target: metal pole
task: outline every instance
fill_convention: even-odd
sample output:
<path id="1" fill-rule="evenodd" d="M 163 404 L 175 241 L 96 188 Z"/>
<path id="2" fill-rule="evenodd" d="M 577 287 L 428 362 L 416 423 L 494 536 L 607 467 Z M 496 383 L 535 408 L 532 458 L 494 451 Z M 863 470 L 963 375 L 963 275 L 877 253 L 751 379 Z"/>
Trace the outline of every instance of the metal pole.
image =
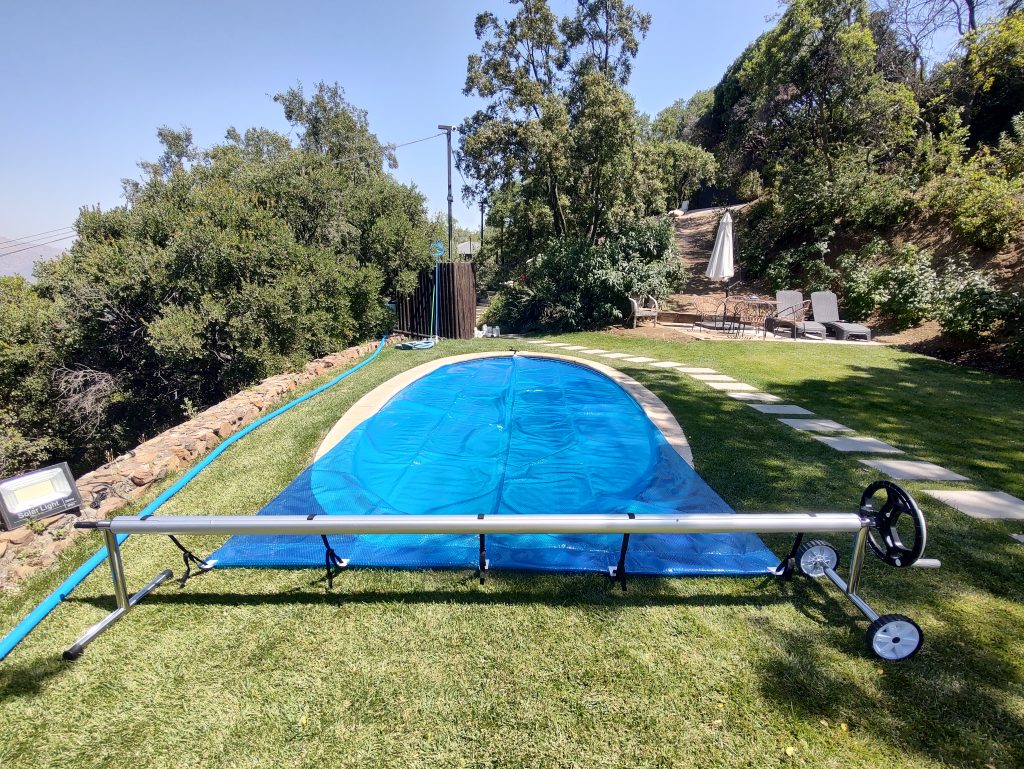
<path id="1" fill-rule="evenodd" d="M 453 260 L 452 250 L 453 244 L 453 203 L 452 180 L 452 132 L 455 126 L 440 124 L 437 129 L 445 131 L 447 139 L 447 193 L 448 215 L 448 255 L 450 260 Z"/>
<path id="2" fill-rule="evenodd" d="M 103 533 L 107 551 L 116 602 L 118 609 L 127 609 L 129 605 L 129 598 L 117 536 L 111 529 L 105 529 Z"/>
<path id="3" fill-rule="evenodd" d="M 868 528 L 864 528 L 856 532 L 853 552 L 851 557 L 849 578 L 847 589 L 848 594 L 855 595 L 858 591 L 860 578 L 864 560 L 868 533 Z"/>
<path id="4" fill-rule="evenodd" d="M 107 521 L 78 523 L 78 528 L 98 528 L 117 533 L 177 534 L 236 534 L 240 535 L 283 534 L 523 534 L 728 533 L 732 532 L 793 533 L 856 532 L 869 524 L 856 513 L 823 512 L 818 513 L 656 514 L 541 514 L 506 515 L 500 514 L 462 515 L 316 515 L 308 517 L 293 515 L 242 516 L 156 516 L 143 520 L 128 516 L 120 516 Z"/>

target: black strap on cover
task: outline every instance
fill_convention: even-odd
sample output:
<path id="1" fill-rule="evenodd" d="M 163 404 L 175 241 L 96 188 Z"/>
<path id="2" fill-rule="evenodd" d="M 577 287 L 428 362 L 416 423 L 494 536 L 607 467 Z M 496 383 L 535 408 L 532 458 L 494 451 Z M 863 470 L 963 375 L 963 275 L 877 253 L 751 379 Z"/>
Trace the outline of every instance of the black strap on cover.
<path id="1" fill-rule="evenodd" d="M 804 533 L 797 533 L 790 551 L 780 562 L 774 571 L 775 575 L 786 581 L 791 579 L 795 571 L 797 553 L 802 543 Z"/>
<path id="2" fill-rule="evenodd" d="M 481 585 L 485 584 L 486 574 L 488 570 L 486 554 L 485 539 L 485 534 L 481 533 L 479 536 L 479 555 L 478 578 Z M 483 520 L 484 514 L 478 514 L 477 519 Z"/>
<path id="3" fill-rule="evenodd" d="M 328 591 L 333 588 L 334 578 L 339 575 L 345 569 L 345 562 L 336 553 L 330 543 L 326 534 L 322 534 L 321 538 L 325 548 L 325 567 Z"/>
<path id="4" fill-rule="evenodd" d="M 192 575 L 192 565 L 196 566 L 199 574 L 211 570 L 213 565 L 204 559 L 197 556 L 187 548 L 173 535 L 167 535 L 173 544 L 182 552 L 184 567 L 184 572 L 178 583 L 183 588 Z"/>
<path id="5" fill-rule="evenodd" d="M 626 574 L 626 567 L 625 562 L 629 543 L 630 535 L 628 532 L 623 534 L 619 558 L 615 571 L 614 579 L 619 582 L 623 592 L 627 591 Z M 635 520 L 635 514 L 627 513 L 629 520 Z"/>

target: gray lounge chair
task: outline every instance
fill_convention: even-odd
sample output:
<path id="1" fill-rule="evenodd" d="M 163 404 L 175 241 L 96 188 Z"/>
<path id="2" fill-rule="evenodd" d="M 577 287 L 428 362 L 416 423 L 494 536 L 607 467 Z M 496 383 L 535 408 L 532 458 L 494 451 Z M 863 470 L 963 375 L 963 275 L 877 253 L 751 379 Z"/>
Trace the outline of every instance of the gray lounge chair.
<path id="1" fill-rule="evenodd" d="M 784 329 L 789 331 L 794 339 L 799 335 L 810 338 L 825 339 L 826 335 L 826 327 L 819 322 L 806 320 L 806 315 L 810 308 L 810 303 L 804 300 L 801 291 L 777 291 L 776 296 L 777 311 L 765 319 L 765 332 L 771 331 L 776 334 L 776 329 Z"/>
<path id="2" fill-rule="evenodd" d="M 811 302 L 815 321 L 822 323 L 830 334 L 841 340 L 861 339 L 869 342 L 871 338 L 871 332 L 869 328 L 861 324 L 842 321 L 839 314 L 836 294 L 830 291 L 813 292 Z"/>

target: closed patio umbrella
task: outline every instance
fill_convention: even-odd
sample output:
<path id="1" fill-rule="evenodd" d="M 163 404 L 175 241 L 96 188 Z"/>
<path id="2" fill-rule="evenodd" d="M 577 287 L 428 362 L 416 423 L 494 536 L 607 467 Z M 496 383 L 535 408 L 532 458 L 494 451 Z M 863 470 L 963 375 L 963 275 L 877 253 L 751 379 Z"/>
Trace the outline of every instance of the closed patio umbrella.
<path id="1" fill-rule="evenodd" d="M 726 302 L 723 306 L 721 319 L 715 322 L 715 327 L 724 330 L 727 319 L 727 307 L 729 292 L 728 280 L 734 276 L 733 235 L 733 224 L 731 213 L 727 210 L 720 221 L 713 249 L 706 272 L 706 277 L 714 281 L 725 281 Z"/>
<path id="2" fill-rule="evenodd" d="M 726 211 L 720 221 L 712 253 L 706 272 L 706 278 L 717 281 L 728 281 L 734 274 L 733 235 L 733 223 L 730 211 Z M 728 296 L 728 284 L 726 284 L 726 291 Z"/>

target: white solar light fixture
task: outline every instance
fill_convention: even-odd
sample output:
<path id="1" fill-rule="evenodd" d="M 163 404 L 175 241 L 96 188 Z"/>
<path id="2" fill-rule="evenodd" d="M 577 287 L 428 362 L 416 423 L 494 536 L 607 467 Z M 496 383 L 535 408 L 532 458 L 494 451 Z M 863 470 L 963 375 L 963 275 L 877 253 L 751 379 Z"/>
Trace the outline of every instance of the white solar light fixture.
<path id="1" fill-rule="evenodd" d="M 0 529 L 13 530 L 32 520 L 78 511 L 82 501 L 67 463 L 61 463 L 0 481 Z"/>

